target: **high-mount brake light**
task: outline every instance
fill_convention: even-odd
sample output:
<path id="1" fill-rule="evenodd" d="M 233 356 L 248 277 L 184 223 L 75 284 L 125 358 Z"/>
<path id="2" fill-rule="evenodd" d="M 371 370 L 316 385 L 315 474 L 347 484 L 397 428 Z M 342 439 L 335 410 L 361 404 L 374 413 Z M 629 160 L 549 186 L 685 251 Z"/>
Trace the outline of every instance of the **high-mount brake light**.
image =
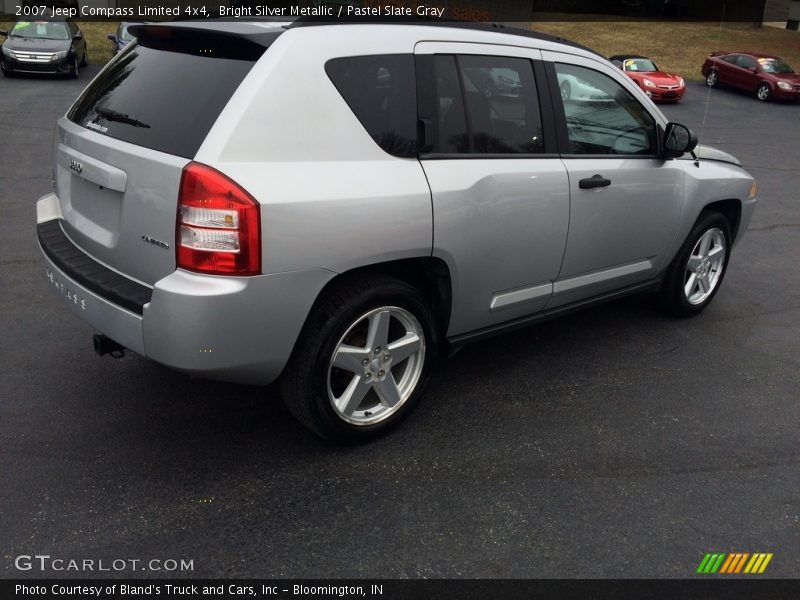
<path id="1" fill-rule="evenodd" d="M 183 170 L 179 192 L 176 237 L 177 267 L 192 271 L 220 275 L 254 275 L 261 273 L 260 208 L 258 202 L 246 191 L 229 178 L 211 167 L 199 163 L 191 162 Z"/>

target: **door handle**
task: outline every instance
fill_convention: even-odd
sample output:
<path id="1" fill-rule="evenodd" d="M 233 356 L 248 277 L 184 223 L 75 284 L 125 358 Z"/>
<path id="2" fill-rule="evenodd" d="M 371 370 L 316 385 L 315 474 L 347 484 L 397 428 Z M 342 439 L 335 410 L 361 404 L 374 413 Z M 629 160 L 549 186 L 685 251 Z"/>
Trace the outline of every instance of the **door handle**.
<path id="1" fill-rule="evenodd" d="M 595 175 L 589 178 L 584 178 L 579 181 L 579 187 L 582 189 L 589 189 L 593 188 L 609 186 L 611 184 L 611 180 L 606 178 L 599 174 L 595 174 Z"/>

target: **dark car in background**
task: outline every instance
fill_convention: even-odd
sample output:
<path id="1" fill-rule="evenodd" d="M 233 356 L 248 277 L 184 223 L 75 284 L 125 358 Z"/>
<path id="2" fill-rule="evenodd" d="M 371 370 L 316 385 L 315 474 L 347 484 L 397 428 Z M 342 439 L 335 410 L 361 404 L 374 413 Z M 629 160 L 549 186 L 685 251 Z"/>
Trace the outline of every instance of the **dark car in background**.
<path id="1" fill-rule="evenodd" d="M 0 48 L 0 68 L 4 76 L 10 76 L 19 73 L 48 74 L 63 74 L 78 78 L 79 68 L 88 65 L 87 47 L 86 42 L 78 26 L 70 21 L 20 21 L 15 24 L 11 31 L 0 30 L 0 35 L 7 38 Z"/>
<path id="2" fill-rule="evenodd" d="M 759 53 L 745 52 L 711 52 L 701 67 L 701 71 L 709 87 L 724 85 L 741 89 L 755 94 L 756 98 L 762 101 L 773 99 L 800 101 L 800 76 L 787 63 L 777 56 Z"/>
<path id="3" fill-rule="evenodd" d="M 128 31 L 128 27 L 133 23 L 125 22 L 120 22 L 115 33 L 108 34 L 107 37 L 114 45 L 114 54 L 116 54 L 124 49 L 129 43 L 136 38 Z"/>

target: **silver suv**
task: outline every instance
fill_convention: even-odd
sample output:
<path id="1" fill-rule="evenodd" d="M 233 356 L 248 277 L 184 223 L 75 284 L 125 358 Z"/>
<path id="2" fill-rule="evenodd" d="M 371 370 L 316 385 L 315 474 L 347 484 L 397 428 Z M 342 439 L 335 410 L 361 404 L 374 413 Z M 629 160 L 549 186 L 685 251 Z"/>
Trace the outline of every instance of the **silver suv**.
<path id="1" fill-rule="evenodd" d="M 358 442 L 379 435 L 402 420 L 418 402 L 438 356 L 447 348 L 631 293 L 658 292 L 669 310 L 684 317 L 704 310 L 720 287 L 733 245 L 748 227 L 755 201 L 756 183 L 733 156 L 701 145 L 686 127 L 669 122 L 633 82 L 600 55 L 566 40 L 495 26 L 215 22 L 132 26 L 137 39 L 102 70 L 58 124 L 55 142 L 55 192 L 38 201 L 38 234 L 49 281 L 70 309 L 99 332 L 94 339 L 97 352 L 119 354 L 126 348 L 183 372 L 221 380 L 262 384 L 278 380 L 291 412 L 317 434 L 343 442 Z M 562 82 L 573 81 L 586 93 L 562 96 Z"/>

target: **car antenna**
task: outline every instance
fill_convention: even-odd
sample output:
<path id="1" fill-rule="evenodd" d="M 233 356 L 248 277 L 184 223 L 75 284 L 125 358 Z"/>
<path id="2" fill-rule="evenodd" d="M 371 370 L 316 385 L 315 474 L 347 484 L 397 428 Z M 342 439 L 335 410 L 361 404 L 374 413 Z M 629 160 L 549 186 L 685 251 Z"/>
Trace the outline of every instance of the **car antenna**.
<path id="1" fill-rule="evenodd" d="M 700 138 L 702 141 L 708 109 L 710 103 L 711 87 L 707 85 L 707 93 L 700 133 Z M 717 36 L 717 44 L 720 44 L 722 31 L 724 20 L 726 4 L 723 1 L 719 28 Z M 695 165 L 699 167 L 699 159 L 693 149 L 690 153 L 695 160 Z"/>

